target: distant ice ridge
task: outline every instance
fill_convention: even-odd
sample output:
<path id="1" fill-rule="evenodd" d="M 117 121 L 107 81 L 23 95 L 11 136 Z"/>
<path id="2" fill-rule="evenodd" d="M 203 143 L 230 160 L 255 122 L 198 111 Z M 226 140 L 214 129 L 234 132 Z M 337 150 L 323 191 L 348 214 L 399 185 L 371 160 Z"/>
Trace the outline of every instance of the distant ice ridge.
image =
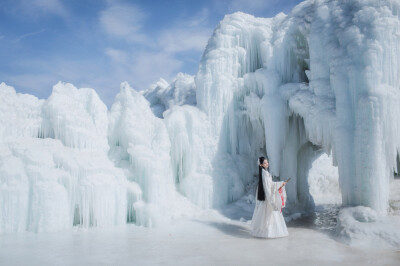
<path id="1" fill-rule="evenodd" d="M 194 76 L 182 73 L 178 73 L 178 74 L 170 85 L 168 82 L 161 78 L 159 81 L 152 85 L 146 91 L 141 91 L 143 95 L 150 102 L 152 111 L 157 117 L 162 118 L 162 113 L 166 110 L 171 108 L 176 105 L 196 105 L 196 93 L 194 80 Z"/>
<path id="2" fill-rule="evenodd" d="M 286 214 L 311 211 L 314 207 L 315 189 L 337 190 L 336 184 L 308 179 L 313 163 L 325 153 L 330 155 L 338 169 L 342 202 L 345 206 L 363 205 L 385 215 L 388 208 L 389 182 L 393 172 L 398 171 L 400 144 L 400 103 L 399 79 L 400 53 L 398 49 L 400 41 L 399 1 L 386 0 L 324 1 L 310 0 L 299 4 L 289 15 L 279 14 L 273 18 L 257 18 L 240 12 L 225 16 L 210 39 L 195 77 L 180 73 L 170 85 L 162 79 L 146 91 L 138 93 L 124 83 L 109 112 L 93 89 L 78 89 L 70 84 L 58 83 L 48 100 L 39 100 L 34 96 L 17 94 L 14 89 L 2 83 L 0 89 L 0 232 L 39 231 L 58 231 L 76 224 L 86 226 L 132 223 L 151 226 L 171 217 L 191 212 L 195 208 L 192 203 L 203 208 L 217 207 L 241 198 L 257 174 L 257 157 L 268 154 L 271 174 L 282 179 L 293 178 L 287 187 L 288 199 Z"/>

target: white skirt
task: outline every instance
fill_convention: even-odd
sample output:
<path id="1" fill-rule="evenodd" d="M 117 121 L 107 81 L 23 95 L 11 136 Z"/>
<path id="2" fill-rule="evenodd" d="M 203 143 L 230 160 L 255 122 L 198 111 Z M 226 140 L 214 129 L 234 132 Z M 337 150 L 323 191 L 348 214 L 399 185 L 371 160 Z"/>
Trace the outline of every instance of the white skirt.
<path id="1" fill-rule="evenodd" d="M 272 206 L 266 201 L 259 201 L 257 200 L 251 224 L 251 235 L 255 237 L 266 238 L 275 238 L 288 236 L 288 233 L 285 221 L 281 212 L 282 211 L 274 211 Z"/>

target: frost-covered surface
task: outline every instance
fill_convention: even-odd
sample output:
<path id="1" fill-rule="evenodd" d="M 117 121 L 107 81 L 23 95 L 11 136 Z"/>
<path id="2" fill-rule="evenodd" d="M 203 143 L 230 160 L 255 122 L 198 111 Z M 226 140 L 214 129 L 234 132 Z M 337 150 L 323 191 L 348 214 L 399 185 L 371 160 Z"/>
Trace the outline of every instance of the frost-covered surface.
<path id="1" fill-rule="evenodd" d="M 324 177 L 317 177 L 315 164 L 337 166 L 343 206 L 365 205 L 384 215 L 389 209 L 389 182 L 399 163 L 397 156 L 400 150 L 400 75 L 400 37 L 399 2 L 392 0 L 360 0 L 348 1 L 308 0 L 298 5 L 289 15 L 279 14 L 273 18 L 257 18 L 241 12 L 225 16 L 210 38 L 195 77 L 179 73 L 170 85 L 163 79 L 141 94 L 124 83 L 109 111 L 93 89 L 77 89 L 71 84 L 59 83 L 54 86 L 52 95 L 47 100 L 40 100 L 33 96 L 20 94 L 3 82 L 0 86 L 0 233 L 27 231 L 59 231 L 77 225 L 84 227 L 130 223 L 149 226 L 159 225 L 173 217 L 196 214 L 198 206 L 205 209 L 217 207 L 246 197 L 257 176 L 257 157 L 268 154 L 271 174 L 283 180 L 293 178 L 287 187 L 288 200 L 285 215 L 291 219 L 299 214 L 312 212 L 322 193 L 331 195 L 330 201 L 339 202 L 336 197 L 338 188 L 330 173 Z M 323 162 L 319 159 L 325 153 L 329 155 Z"/>
<path id="2" fill-rule="evenodd" d="M 377 212 L 368 207 L 360 206 L 355 207 L 351 207 L 340 210 L 337 220 L 336 234 L 340 240 L 350 245 L 360 247 L 388 248 L 400 250 L 400 232 L 399 228 L 400 222 L 400 216 L 391 216 L 391 215 L 383 217 L 378 215 Z"/>

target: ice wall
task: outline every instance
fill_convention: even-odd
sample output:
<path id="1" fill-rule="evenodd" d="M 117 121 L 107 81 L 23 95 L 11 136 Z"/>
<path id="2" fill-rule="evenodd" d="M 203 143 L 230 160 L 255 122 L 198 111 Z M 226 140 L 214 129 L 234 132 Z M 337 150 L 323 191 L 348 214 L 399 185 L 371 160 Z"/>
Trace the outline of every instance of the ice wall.
<path id="1" fill-rule="evenodd" d="M 170 153 L 171 144 L 165 124 L 161 119 L 154 116 L 150 108 L 150 103 L 138 92 L 132 89 L 128 83 L 122 83 L 120 92 L 116 97 L 109 114 L 110 119 L 109 130 L 110 156 L 117 164 L 121 168 L 126 170 L 127 179 L 135 184 L 139 185 L 140 190 L 137 189 L 131 192 L 128 201 L 129 215 L 128 222 L 133 222 L 140 225 L 152 225 L 162 218 L 157 218 L 165 215 L 165 209 L 172 208 L 175 188 L 171 170 Z"/>
<path id="2" fill-rule="evenodd" d="M 216 145 L 215 139 L 210 137 L 211 126 L 206 115 L 195 107 L 189 106 L 175 106 L 165 112 L 165 121 L 171 141 L 171 153 L 170 151 L 173 178 L 178 190 L 186 197 L 199 206 L 206 208 L 211 207 L 213 202 L 214 180 L 212 173 L 212 157 L 215 153 Z"/>

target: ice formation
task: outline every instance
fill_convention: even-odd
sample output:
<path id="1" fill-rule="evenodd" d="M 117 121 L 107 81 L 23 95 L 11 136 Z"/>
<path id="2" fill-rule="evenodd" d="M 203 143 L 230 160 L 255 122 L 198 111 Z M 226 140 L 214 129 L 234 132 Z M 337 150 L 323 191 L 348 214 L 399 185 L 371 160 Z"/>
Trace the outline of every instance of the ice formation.
<path id="1" fill-rule="evenodd" d="M 262 19 L 239 13 L 227 16 L 216 29 L 206 48 L 196 79 L 197 106 L 209 115 L 221 151 L 233 156 L 241 155 L 254 161 L 264 148 L 270 159 L 272 174 L 285 178 L 296 177 L 287 189 L 291 208 L 307 210 L 313 207 L 313 201 L 308 190 L 307 173 L 313 160 L 323 151 L 333 156 L 333 163 L 338 166 L 343 205 L 367 205 L 381 213 L 386 213 L 388 206 L 388 194 L 389 181 L 397 167 L 396 157 L 400 150 L 399 69 L 400 55 L 398 51 L 400 39 L 399 1 L 305 1 L 297 6 L 287 17 L 281 14 L 271 19 Z M 264 133 L 265 139 L 259 138 Z M 265 129 L 261 132 L 260 125 Z"/>
<path id="2" fill-rule="evenodd" d="M 187 74 L 182 73 L 178 73 L 178 74 L 170 85 L 169 83 L 162 78 L 145 91 L 141 91 L 146 99 L 150 102 L 153 113 L 158 117 L 162 118 L 162 113 L 166 110 L 171 108 L 176 105 L 196 105 L 196 92 L 195 88 L 194 77 Z"/>
<path id="3" fill-rule="evenodd" d="M 29 95 L 17 94 L 13 88 L 1 83 L 0 88 L 1 115 L 0 158 L 0 233 L 17 232 L 26 230 L 35 232 L 63 230 L 79 224 L 85 227 L 118 225 L 126 222 L 127 201 L 126 196 L 126 179 L 122 170 L 114 166 L 107 156 L 107 135 L 108 119 L 107 108 L 92 89 L 77 89 L 70 84 L 59 83 L 55 85 L 51 96 L 45 102 Z"/>
<path id="4" fill-rule="evenodd" d="M 335 230 L 336 235 L 340 241 L 353 246 L 362 247 L 372 247 L 375 249 L 383 249 L 381 248 L 399 250 L 400 246 L 400 234 L 398 227 L 400 220 L 400 216 L 389 216 L 383 217 L 377 214 L 377 212 L 368 207 L 360 206 L 355 207 L 350 207 L 340 210 L 337 220 L 337 226 Z"/>
<path id="5" fill-rule="evenodd" d="M 360 0 L 346 1 L 308 0 L 295 7 L 289 15 L 279 14 L 273 18 L 257 18 L 240 12 L 225 16 L 210 38 L 195 77 L 180 73 L 170 85 L 162 79 L 144 92 L 137 92 L 124 82 L 109 112 L 93 89 L 77 89 L 73 85 L 61 83 L 54 86 L 52 96 L 42 101 L 33 96 L 16 93 L 14 89 L 2 83 L 0 89 L 0 233 L 25 231 L 58 231 L 78 224 L 86 227 L 130 223 L 151 226 L 175 214 L 188 212 L 195 205 L 204 208 L 217 207 L 243 197 L 247 187 L 254 183 L 257 168 L 256 159 L 261 155 L 269 156 L 271 174 L 282 179 L 293 178 L 287 187 L 288 205 L 285 211 L 289 213 L 306 212 L 313 209 L 315 203 L 309 188 L 317 183 L 307 178 L 313 162 L 326 152 L 338 169 L 343 206 L 363 205 L 385 214 L 388 208 L 389 182 L 393 172 L 398 172 L 400 144 L 400 78 L 399 74 L 400 60 L 400 2 L 393 0 Z"/>

